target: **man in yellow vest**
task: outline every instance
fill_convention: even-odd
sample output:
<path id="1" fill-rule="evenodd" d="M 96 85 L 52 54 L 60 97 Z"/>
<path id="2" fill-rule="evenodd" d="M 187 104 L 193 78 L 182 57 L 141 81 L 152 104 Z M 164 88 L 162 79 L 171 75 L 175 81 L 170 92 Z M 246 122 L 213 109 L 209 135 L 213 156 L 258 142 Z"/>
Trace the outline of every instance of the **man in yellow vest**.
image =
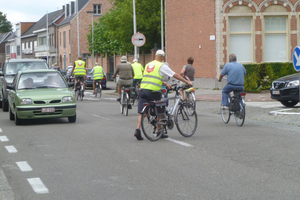
<path id="1" fill-rule="evenodd" d="M 141 89 L 139 94 L 138 111 L 139 114 L 137 126 L 134 135 L 138 140 L 143 140 L 140 129 L 141 125 L 142 114 L 141 114 L 143 107 L 144 103 L 161 99 L 160 88 L 161 90 L 162 85 L 166 85 L 166 87 L 171 88 L 170 85 L 163 81 L 163 76 L 173 77 L 189 85 L 193 85 L 192 82 L 185 79 L 179 74 L 172 71 L 168 65 L 162 62 L 165 60 L 165 52 L 162 50 L 158 50 L 155 55 L 155 60 L 147 64 L 145 67 L 144 74 L 140 86 Z M 169 136 L 163 133 L 161 138 L 166 138 Z M 160 132 L 159 126 L 157 132 Z"/>
<path id="2" fill-rule="evenodd" d="M 84 60 L 83 62 L 81 55 L 80 57 L 79 55 L 78 60 L 76 60 L 74 66 L 72 70 L 71 75 L 74 73 L 75 79 L 74 89 L 76 90 L 76 85 L 79 78 L 82 83 L 85 83 L 86 67 Z M 84 88 L 84 92 L 86 87 L 85 84 L 83 84 Z"/>
<path id="3" fill-rule="evenodd" d="M 143 73 L 144 69 L 142 65 L 139 63 L 138 63 L 137 59 L 134 59 L 133 62 L 133 64 L 131 64 L 134 71 L 133 83 L 133 87 L 135 87 L 138 83 L 139 85 L 143 77 Z"/>
<path id="4" fill-rule="evenodd" d="M 94 94 L 96 93 L 95 90 L 95 82 L 97 82 L 98 80 L 98 82 L 102 80 L 104 76 L 104 74 L 102 66 L 99 66 L 99 63 L 96 63 L 96 65 L 92 70 L 90 73 L 91 74 L 93 74 L 93 86 Z"/>

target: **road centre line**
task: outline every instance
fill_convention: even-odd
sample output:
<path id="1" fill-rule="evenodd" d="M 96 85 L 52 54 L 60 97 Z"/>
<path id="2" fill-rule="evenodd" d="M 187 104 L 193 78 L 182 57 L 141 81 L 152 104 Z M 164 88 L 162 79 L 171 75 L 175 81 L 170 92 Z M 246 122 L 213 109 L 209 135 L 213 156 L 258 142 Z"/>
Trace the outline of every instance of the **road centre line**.
<path id="1" fill-rule="evenodd" d="M 165 139 L 171 142 L 173 142 L 180 145 L 187 147 L 195 147 L 193 145 L 180 141 L 174 139 L 168 138 Z"/>
<path id="2" fill-rule="evenodd" d="M 2 142 L 6 142 L 10 140 L 6 137 L 8 136 L 0 136 L 0 141 Z"/>
<path id="3" fill-rule="evenodd" d="M 27 180 L 33 189 L 36 193 L 41 194 L 49 193 L 49 192 L 48 188 L 44 185 L 40 178 L 29 178 L 31 179 L 27 179 Z"/>
<path id="4" fill-rule="evenodd" d="M 17 153 L 18 152 L 16 148 L 13 146 L 5 146 L 5 147 L 9 153 Z"/>
<path id="5" fill-rule="evenodd" d="M 25 161 L 19 161 L 21 162 L 16 162 L 16 163 L 22 172 L 32 171 L 33 170 L 29 164 Z"/>
<path id="6" fill-rule="evenodd" d="M 110 120 L 111 119 L 107 118 L 94 114 L 92 114 L 92 116 L 101 118 L 106 120 Z"/>

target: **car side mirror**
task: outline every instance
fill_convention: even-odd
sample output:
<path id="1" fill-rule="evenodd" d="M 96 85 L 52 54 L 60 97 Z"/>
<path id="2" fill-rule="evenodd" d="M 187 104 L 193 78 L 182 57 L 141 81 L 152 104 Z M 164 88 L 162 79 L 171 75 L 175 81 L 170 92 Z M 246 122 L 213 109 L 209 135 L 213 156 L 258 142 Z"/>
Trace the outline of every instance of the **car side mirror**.
<path id="1" fill-rule="evenodd" d="M 13 85 L 7 85 L 7 89 L 14 90 L 15 90 L 15 86 Z"/>

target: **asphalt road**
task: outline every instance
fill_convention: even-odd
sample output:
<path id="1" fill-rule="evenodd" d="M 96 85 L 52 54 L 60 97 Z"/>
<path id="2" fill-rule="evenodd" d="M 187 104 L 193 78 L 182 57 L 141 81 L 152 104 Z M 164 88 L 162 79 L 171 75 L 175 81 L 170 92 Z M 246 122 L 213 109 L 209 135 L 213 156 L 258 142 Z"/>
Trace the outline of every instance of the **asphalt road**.
<path id="1" fill-rule="evenodd" d="M 198 130 L 191 138 L 183 138 L 175 128 L 169 132 L 169 139 L 161 139 L 156 142 L 150 142 L 144 137 L 144 141 L 137 141 L 133 135 L 137 120 L 136 105 L 129 112 L 129 116 L 120 115 L 119 104 L 115 101 L 116 95 L 105 93 L 101 99 L 93 97 L 90 92 L 86 92 L 85 98 L 77 104 L 77 120 L 75 124 L 68 123 L 68 119 L 58 119 L 27 121 L 26 125 L 16 126 L 9 119 L 8 113 L 0 112 L 0 164 L 6 179 L 0 179 L 0 194 L 8 194 L 4 199 L 29 200 L 63 200 L 138 199 L 299 199 L 300 195 L 299 143 L 300 139 L 298 121 L 300 116 L 277 116 L 268 114 L 271 110 L 282 109 L 281 105 L 268 106 L 264 103 L 246 106 L 246 120 L 243 127 L 238 127 L 232 118 L 228 125 L 222 122 L 219 109 L 219 102 L 197 101 L 198 123 Z"/>

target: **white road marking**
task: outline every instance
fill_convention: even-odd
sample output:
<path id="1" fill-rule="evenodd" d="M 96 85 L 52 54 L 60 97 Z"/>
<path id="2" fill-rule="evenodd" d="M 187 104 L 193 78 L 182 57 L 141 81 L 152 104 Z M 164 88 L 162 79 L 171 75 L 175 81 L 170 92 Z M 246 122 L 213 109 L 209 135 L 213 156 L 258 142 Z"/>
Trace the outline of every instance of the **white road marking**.
<path id="1" fill-rule="evenodd" d="M 13 146 L 5 146 L 5 147 L 9 153 L 17 153 L 18 152 L 16 148 Z"/>
<path id="2" fill-rule="evenodd" d="M 285 109 L 273 111 L 270 111 L 269 114 L 280 115 L 300 115 L 300 113 L 298 112 L 286 112 L 294 109 L 292 108 L 288 109 Z"/>
<path id="3" fill-rule="evenodd" d="M 111 120 L 108 118 L 107 118 L 94 114 L 92 114 L 92 116 L 100 118 L 107 120 Z"/>
<path id="4" fill-rule="evenodd" d="M 41 194 L 49 193 L 49 192 L 48 188 L 44 185 L 40 178 L 29 178 L 31 179 L 27 179 L 27 180 L 33 189 L 36 193 Z"/>
<path id="5" fill-rule="evenodd" d="M 25 161 L 20 161 L 22 162 L 16 162 L 16 163 L 22 172 L 32 171 L 33 170 L 29 164 Z"/>
<path id="6" fill-rule="evenodd" d="M 6 142 L 10 140 L 5 136 L 0 136 L 0 141 L 2 142 Z"/>
<path id="7" fill-rule="evenodd" d="M 254 107 L 267 108 L 277 108 L 282 107 L 282 104 L 279 102 L 246 102 L 246 106 Z"/>
<path id="8" fill-rule="evenodd" d="M 193 145 L 180 141 L 174 139 L 168 138 L 165 139 L 169 141 L 170 141 L 183 146 L 188 147 L 195 147 Z"/>

